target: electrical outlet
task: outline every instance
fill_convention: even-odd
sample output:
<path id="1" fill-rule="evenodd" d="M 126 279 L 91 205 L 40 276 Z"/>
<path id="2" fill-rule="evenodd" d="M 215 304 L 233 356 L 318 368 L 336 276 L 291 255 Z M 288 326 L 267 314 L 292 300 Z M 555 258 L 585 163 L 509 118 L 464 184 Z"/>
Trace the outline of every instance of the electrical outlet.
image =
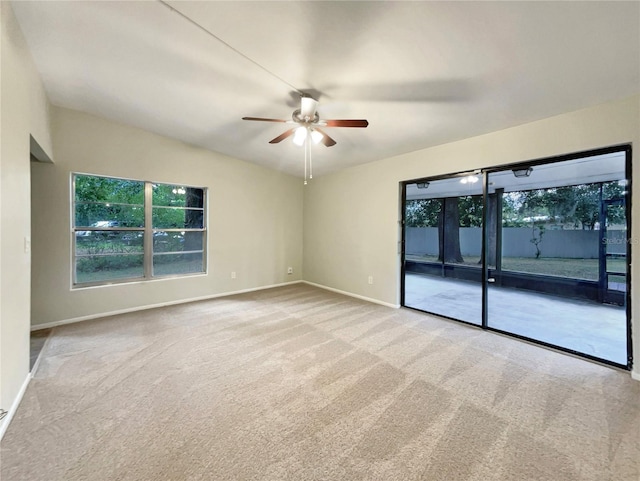
<path id="1" fill-rule="evenodd" d="M 368 284 L 372 285 L 373 283 L 373 276 L 368 276 Z"/>
<path id="2" fill-rule="evenodd" d="M 293 274 L 293 267 L 288 267 L 287 271 L 287 275 L 288 273 L 289 275 Z"/>
<path id="3" fill-rule="evenodd" d="M 231 279 L 236 279 L 236 273 L 237 272 L 233 271 L 231 273 Z"/>

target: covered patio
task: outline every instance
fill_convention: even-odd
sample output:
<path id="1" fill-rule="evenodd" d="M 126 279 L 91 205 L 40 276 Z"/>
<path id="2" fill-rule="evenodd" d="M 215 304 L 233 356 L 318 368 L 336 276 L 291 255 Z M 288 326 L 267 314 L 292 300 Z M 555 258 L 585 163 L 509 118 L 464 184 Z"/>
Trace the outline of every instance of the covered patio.
<path id="1" fill-rule="evenodd" d="M 488 289 L 488 327 L 505 331 L 623 365 L 627 365 L 627 325 L 625 307 L 560 297 L 553 295 L 491 285 Z M 481 283 L 407 272 L 405 276 L 405 306 L 479 325 L 481 324 L 482 295 Z"/>

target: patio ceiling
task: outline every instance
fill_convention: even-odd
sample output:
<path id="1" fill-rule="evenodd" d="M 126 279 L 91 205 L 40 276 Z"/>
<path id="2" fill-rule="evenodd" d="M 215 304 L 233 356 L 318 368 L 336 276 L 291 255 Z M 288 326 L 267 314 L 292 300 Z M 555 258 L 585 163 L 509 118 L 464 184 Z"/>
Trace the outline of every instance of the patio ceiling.
<path id="1" fill-rule="evenodd" d="M 490 174 L 489 187 L 491 193 L 502 187 L 505 192 L 518 191 L 612 181 L 625 180 L 625 152 L 616 152 L 607 154 L 594 156 L 567 161 L 533 166 L 529 177 L 516 178 L 510 169 Z M 417 183 L 407 185 L 407 200 L 462 196 L 463 195 L 481 195 L 483 191 L 482 176 L 475 172 L 469 172 L 479 181 L 462 183 L 463 177 L 451 178 L 429 182 L 428 187 L 418 188 Z"/>

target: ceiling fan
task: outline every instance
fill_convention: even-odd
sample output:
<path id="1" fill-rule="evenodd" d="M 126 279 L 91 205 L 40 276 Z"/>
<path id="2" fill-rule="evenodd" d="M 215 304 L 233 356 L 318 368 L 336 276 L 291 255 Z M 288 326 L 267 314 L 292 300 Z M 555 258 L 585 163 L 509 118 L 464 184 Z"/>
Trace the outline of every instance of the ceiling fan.
<path id="1" fill-rule="evenodd" d="M 368 121 L 363 119 L 321 120 L 316 110 L 318 102 L 310 96 L 302 95 L 300 108 L 295 110 L 292 115 L 292 120 L 288 120 L 253 117 L 243 117 L 243 120 L 271 122 L 278 122 L 296 125 L 268 142 L 274 145 L 293 135 L 295 145 L 303 146 L 309 137 L 314 143 L 322 142 L 325 146 L 330 147 L 336 144 L 336 141 L 319 127 L 339 127 L 364 128 L 368 126 Z"/>

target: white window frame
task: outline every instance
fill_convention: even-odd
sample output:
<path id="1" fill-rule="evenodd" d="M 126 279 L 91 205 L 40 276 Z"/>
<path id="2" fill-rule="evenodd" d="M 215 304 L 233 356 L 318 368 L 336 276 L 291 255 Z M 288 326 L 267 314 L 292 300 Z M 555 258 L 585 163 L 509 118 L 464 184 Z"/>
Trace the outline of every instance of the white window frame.
<path id="1" fill-rule="evenodd" d="M 112 285 L 145 281 L 207 275 L 208 271 L 207 253 L 208 237 L 207 221 L 208 217 L 208 188 L 177 183 L 157 182 L 119 177 L 73 172 L 71 176 L 71 243 L 72 247 L 71 258 L 71 284 L 73 289 L 80 288 Z M 76 180 L 79 176 L 138 182 L 143 183 L 144 195 L 143 205 L 144 211 L 144 227 L 100 226 L 96 227 L 76 226 L 76 197 L 75 192 Z M 124 231 L 139 232 L 143 234 L 143 276 L 127 277 L 85 282 L 78 282 L 76 264 L 79 257 L 76 251 L 77 233 L 85 231 L 115 231 L 120 232 Z M 192 188 L 202 190 L 203 194 L 202 208 L 157 206 L 153 205 L 153 185 L 175 186 L 185 189 Z M 203 215 L 202 228 L 153 228 L 153 208 L 160 208 L 194 210 L 201 210 Z M 202 253 L 202 271 L 172 274 L 154 274 L 153 260 L 155 255 L 195 254 Z M 154 235 L 160 232 L 178 232 L 182 234 L 186 232 L 202 232 L 202 249 L 187 251 L 154 252 Z M 119 254 L 101 254 L 106 256 Z"/>

